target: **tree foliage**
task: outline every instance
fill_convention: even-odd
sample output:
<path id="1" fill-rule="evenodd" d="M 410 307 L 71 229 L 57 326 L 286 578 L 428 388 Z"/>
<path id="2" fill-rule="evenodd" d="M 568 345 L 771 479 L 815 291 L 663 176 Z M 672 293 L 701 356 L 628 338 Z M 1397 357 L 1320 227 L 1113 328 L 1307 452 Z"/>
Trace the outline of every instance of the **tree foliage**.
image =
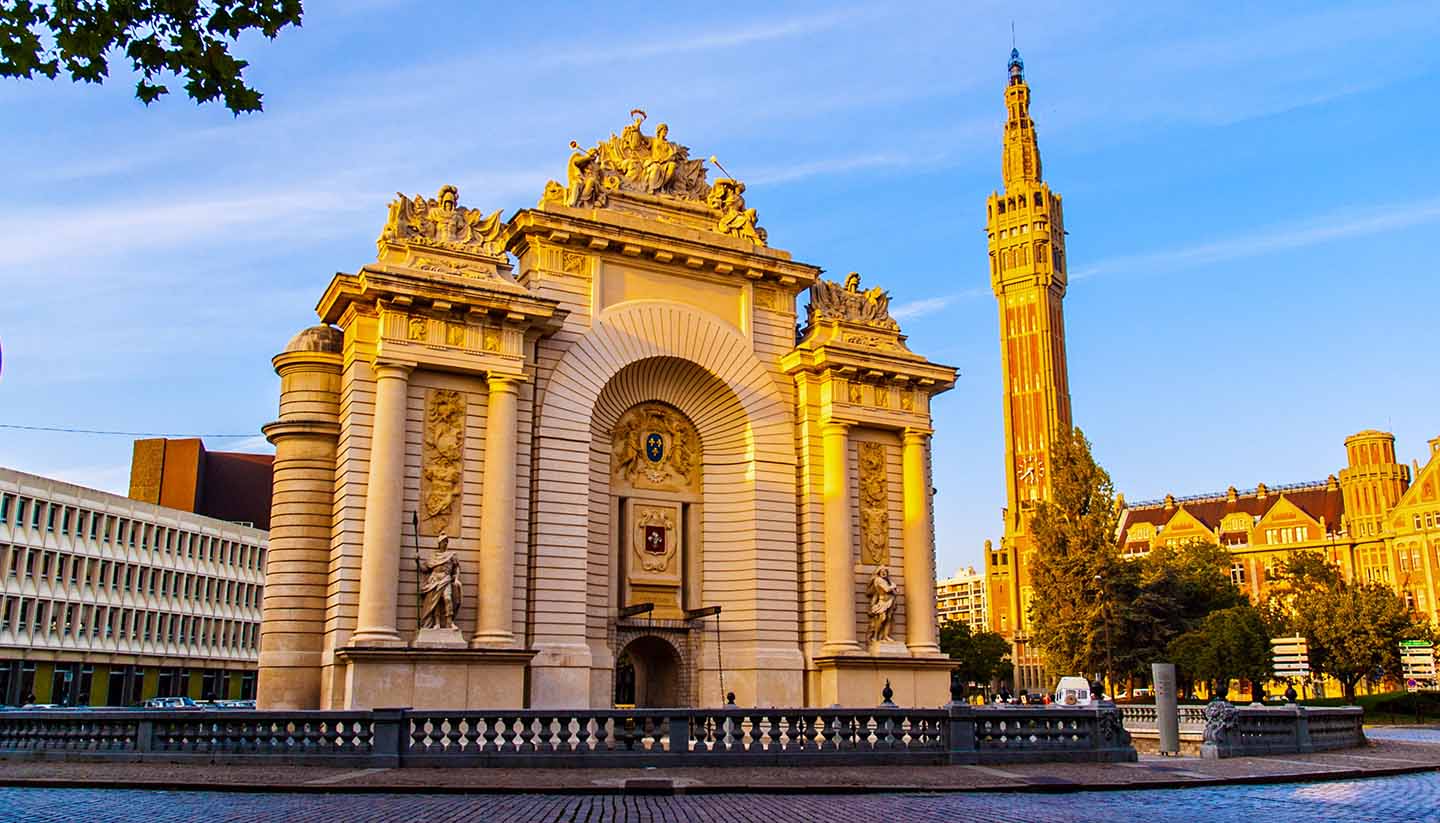
<path id="1" fill-rule="evenodd" d="M 1121 558 L 1116 541 L 1117 514 L 1110 477 L 1097 463 L 1083 434 L 1077 429 L 1056 441 L 1051 452 L 1053 499 L 1038 505 L 1031 523 L 1035 553 L 1029 565 L 1034 595 L 1030 617 L 1034 642 L 1042 651 L 1048 668 L 1055 673 L 1105 672 L 1112 677 L 1134 674 L 1148 675 L 1149 664 L 1166 658 L 1172 640 L 1199 627 L 1209 613 L 1238 606 L 1244 598 L 1229 576 L 1230 555 L 1217 544 L 1195 541 L 1173 546 L 1158 546 L 1138 561 Z"/>
<path id="2" fill-rule="evenodd" d="M 997 680 L 1004 681 L 1011 678 L 1013 672 L 1010 643 L 1002 636 L 990 631 L 973 632 L 967 623 L 948 619 L 939 626 L 939 644 L 943 653 L 960 663 L 955 676 L 962 685 L 974 684 L 987 685 Z"/>
<path id="3" fill-rule="evenodd" d="M 1403 639 L 1429 639 L 1430 630 L 1389 587 L 1381 584 L 1340 584 L 1300 594 L 1296 599 L 1295 629 L 1306 638 L 1311 669 L 1335 678 L 1341 685 L 1347 701 L 1354 702 L 1357 682 L 1368 676 L 1400 677 L 1401 668 L 1398 644 Z"/>
<path id="4" fill-rule="evenodd" d="M 1246 601 L 1214 612 L 1206 616 L 1200 626 L 1178 637 L 1169 644 L 1168 654 L 1177 667 L 1179 679 L 1189 684 L 1198 680 L 1208 683 L 1212 694 L 1222 694 L 1231 678 L 1249 681 L 1257 700 L 1263 683 L 1270 678 L 1272 657 L 1269 633 L 1259 611 Z"/>
<path id="5" fill-rule="evenodd" d="M 1198 629 L 1211 613 L 1240 605 L 1245 599 L 1229 576 L 1230 558 L 1229 552 L 1212 542 L 1194 540 L 1174 546 L 1164 545 L 1155 547 L 1144 557 L 1130 563 L 1133 589 L 1122 593 L 1125 599 L 1114 606 L 1123 616 L 1121 628 L 1123 654 L 1116 662 L 1116 672 L 1147 674 L 1150 664 L 1166 657 L 1171 642 L 1179 635 Z"/>
<path id="6" fill-rule="evenodd" d="M 1050 452 L 1052 498 L 1038 504 L 1030 523 L 1035 554 L 1029 561 L 1033 598 L 1030 619 L 1032 643 L 1038 647 L 1049 671 L 1067 674 L 1101 671 L 1105 666 L 1107 646 L 1113 653 L 1120 616 L 1113 607 L 1126 571 L 1115 546 L 1116 513 L 1113 486 L 1109 475 L 1095 460 L 1084 434 L 1077 428 L 1056 437 Z"/>
<path id="7" fill-rule="evenodd" d="M 1382 584 L 1346 583 L 1340 569 L 1319 552 L 1294 552 L 1276 568 L 1276 576 L 1261 610 L 1272 635 L 1299 635 L 1306 638 L 1311 671 L 1334 677 L 1341 685 L 1347 700 L 1354 702 L 1357 683 L 1368 676 L 1401 676 L 1398 642 L 1405 639 L 1430 639 L 1430 628 L 1422 618 L 1411 612 L 1391 588 Z"/>
<path id="8" fill-rule="evenodd" d="M 102 83 L 109 75 L 111 54 L 120 50 L 138 76 L 136 96 L 147 105 L 170 91 L 159 79 L 166 75 L 184 78 L 186 94 L 200 104 L 220 99 L 235 114 L 261 110 L 261 93 L 244 82 L 243 72 L 249 63 L 232 55 L 230 50 L 242 34 L 254 30 L 272 39 L 287 25 L 299 25 L 303 11 L 301 0 L 13 0 L 0 5 L 0 77 L 32 78 L 39 74 L 54 80 L 63 70 L 74 82 Z"/>

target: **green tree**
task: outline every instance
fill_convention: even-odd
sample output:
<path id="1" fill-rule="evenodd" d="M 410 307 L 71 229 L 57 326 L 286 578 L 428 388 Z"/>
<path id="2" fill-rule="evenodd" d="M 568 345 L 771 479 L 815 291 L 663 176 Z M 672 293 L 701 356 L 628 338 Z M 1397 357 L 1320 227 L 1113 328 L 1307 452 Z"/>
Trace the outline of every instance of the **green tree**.
<path id="1" fill-rule="evenodd" d="M 1265 598 L 1259 606 L 1272 637 L 1292 636 L 1296 635 L 1297 601 L 1301 594 L 1335 590 L 1343 584 L 1343 577 L 1338 566 L 1332 563 L 1320 551 L 1293 551 L 1273 569 L 1275 577 L 1268 587 Z"/>
<path id="2" fill-rule="evenodd" d="M 1212 694 L 1220 694 L 1227 690 L 1230 679 L 1242 679 L 1251 683 L 1252 699 L 1261 700 L 1263 683 L 1270 678 L 1271 666 L 1270 636 L 1258 610 L 1248 602 L 1213 612 L 1205 617 L 1200 627 L 1183 634 L 1170 643 L 1168 651 L 1187 687 L 1200 680 L 1208 683 Z"/>
<path id="3" fill-rule="evenodd" d="M 998 680 L 1003 681 L 1011 678 L 1013 672 L 1010 643 L 1002 636 L 990 631 L 973 632 L 968 624 L 961 621 L 947 620 L 939 625 L 939 644 L 942 652 L 960 664 L 954 675 L 961 685 L 963 693 L 968 694 L 970 683 L 986 686 Z"/>
<path id="4" fill-rule="evenodd" d="M 1293 624 L 1296 631 L 1307 639 L 1309 660 L 1312 670 L 1333 677 L 1340 682 L 1347 701 L 1354 702 L 1356 686 L 1361 679 L 1374 673 L 1397 677 L 1401 672 L 1398 644 L 1402 639 L 1429 639 L 1430 627 L 1416 616 L 1388 586 L 1377 584 L 1350 584 L 1337 580 L 1332 586 L 1299 593 L 1295 598 Z"/>
<path id="5" fill-rule="evenodd" d="M 235 114 L 261 110 L 261 93 L 243 82 L 247 61 L 234 57 L 230 50 L 242 34 L 254 30 L 272 39 L 287 25 L 300 25 L 303 10 L 301 0 L 202 0 L 14 0 L 0 4 L 0 77 L 33 78 L 38 74 L 53 79 L 63 71 L 75 82 L 102 83 L 109 75 L 111 54 L 120 50 L 138 76 L 136 96 L 147 105 L 170 90 L 157 80 L 163 76 L 184 77 L 186 94 L 200 104 L 222 98 L 225 106 Z"/>
<path id="6" fill-rule="evenodd" d="M 1107 649 L 1113 658 L 1124 618 L 1123 601 L 1131 571 L 1119 556 L 1114 538 L 1117 517 L 1113 487 L 1108 473 L 1096 462 L 1084 434 L 1077 428 L 1057 435 L 1050 451 L 1052 498 L 1037 504 L 1030 524 L 1035 552 L 1029 561 L 1034 605 L 1029 616 L 1033 643 L 1039 648 L 1049 670 L 1065 674 L 1099 672 L 1107 669 Z"/>
<path id="7" fill-rule="evenodd" d="M 1132 562 L 1131 588 L 1123 592 L 1120 650 L 1115 667 L 1122 673 L 1148 674 L 1149 664 L 1168 656 L 1168 645 L 1178 636 L 1198 628 L 1209 614 L 1239 605 L 1245 599 L 1228 574 L 1231 560 L 1229 552 L 1212 542 L 1196 540 L 1173 546 L 1157 546 L 1142 559 Z"/>

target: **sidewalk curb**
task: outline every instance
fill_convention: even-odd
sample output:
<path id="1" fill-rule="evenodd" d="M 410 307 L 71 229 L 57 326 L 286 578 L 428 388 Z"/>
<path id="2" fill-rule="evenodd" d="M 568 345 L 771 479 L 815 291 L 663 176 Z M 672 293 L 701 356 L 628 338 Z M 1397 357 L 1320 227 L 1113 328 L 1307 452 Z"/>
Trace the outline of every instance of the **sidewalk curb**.
<path id="1" fill-rule="evenodd" d="M 1367 769 L 1334 769 L 1286 774 L 1101 783 L 1085 783 L 1060 780 L 1029 781 L 972 786 L 864 785 L 829 785 L 817 786 L 773 785 L 761 786 L 710 784 L 663 787 L 653 783 L 658 778 L 642 778 L 648 783 L 630 789 L 623 786 L 473 786 L 461 785 L 297 784 L 251 783 L 217 784 L 189 783 L 181 784 L 134 780 L 85 781 L 41 778 L 0 778 L 0 788 L 103 789 L 190 792 L 284 794 L 395 794 L 506 795 L 530 794 L 579 796 L 590 795 L 717 795 L 722 794 L 811 795 L 1002 793 L 1041 793 L 1052 794 L 1121 791 L 1322 782 L 1387 777 L 1440 771 L 1439 764 Z"/>

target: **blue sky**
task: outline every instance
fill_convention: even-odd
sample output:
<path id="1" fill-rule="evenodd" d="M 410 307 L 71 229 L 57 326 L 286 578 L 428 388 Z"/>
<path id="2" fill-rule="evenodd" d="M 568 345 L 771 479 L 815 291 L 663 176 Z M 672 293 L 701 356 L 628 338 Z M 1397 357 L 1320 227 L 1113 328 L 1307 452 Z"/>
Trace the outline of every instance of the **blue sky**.
<path id="1" fill-rule="evenodd" d="M 546 179 L 562 176 L 570 138 L 589 144 L 622 126 L 637 105 L 700 156 L 715 154 L 742 180 L 774 244 L 839 276 L 852 269 L 888 288 L 914 350 L 960 368 L 960 383 L 936 402 L 937 559 L 941 572 L 980 561 L 981 541 L 998 536 L 1004 499 L 997 315 L 985 265 L 984 198 L 999 182 L 1002 93 L 1013 18 L 1030 80 L 1047 181 L 1065 197 L 1072 282 L 1066 304 L 1074 414 L 1128 499 L 1319 479 L 1341 468 L 1345 435 L 1371 426 L 1395 431 L 1404 460 L 1419 457 L 1440 428 L 1436 320 L 1440 291 L 1432 247 L 1440 232 L 1439 6 L 1433 2 L 1206 4 L 1183 8 L 1139 3 L 607 4 L 309 2 L 304 28 L 241 44 L 267 111 L 237 119 L 174 94 L 146 110 L 122 75 L 103 88 L 48 81 L 0 83 L 6 218 L 0 225 L 0 423 L 180 433 L 252 433 L 275 416 L 278 385 L 268 360 L 296 330 L 314 322 L 313 306 L 332 273 L 369 262 L 389 197 L 458 184 L 464 204 L 509 212 L 534 204 Z M 128 438 L 0 431 L 0 465 L 124 492 L 131 448 Z M 266 450 L 263 438 L 206 440 L 209 447 Z"/>

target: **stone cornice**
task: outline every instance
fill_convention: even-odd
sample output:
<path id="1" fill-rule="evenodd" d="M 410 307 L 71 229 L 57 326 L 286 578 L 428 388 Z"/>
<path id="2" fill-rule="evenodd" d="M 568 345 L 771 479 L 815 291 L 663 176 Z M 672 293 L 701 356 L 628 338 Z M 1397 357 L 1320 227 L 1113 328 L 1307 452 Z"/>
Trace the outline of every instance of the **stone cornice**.
<path id="1" fill-rule="evenodd" d="M 550 205 L 545 210 L 533 209 L 522 210 L 512 217 L 504 237 L 508 251 L 519 256 L 536 240 L 563 246 L 583 247 L 589 251 L 628 257 L 646 257 L 665 264 L 678 262 L 696 271 L 753 281 L 770 281 L 794 293 L 812 284 L 822 271 L 819 267 L 792 261 L 788 253 L 710 232 L 678 225 L 672 226 L 635 216 L 606 211 L 604 223 L 587 217 L 589 210 Z M 657 226 L 672 230 L 663 233 L 656 231 Z"/>

